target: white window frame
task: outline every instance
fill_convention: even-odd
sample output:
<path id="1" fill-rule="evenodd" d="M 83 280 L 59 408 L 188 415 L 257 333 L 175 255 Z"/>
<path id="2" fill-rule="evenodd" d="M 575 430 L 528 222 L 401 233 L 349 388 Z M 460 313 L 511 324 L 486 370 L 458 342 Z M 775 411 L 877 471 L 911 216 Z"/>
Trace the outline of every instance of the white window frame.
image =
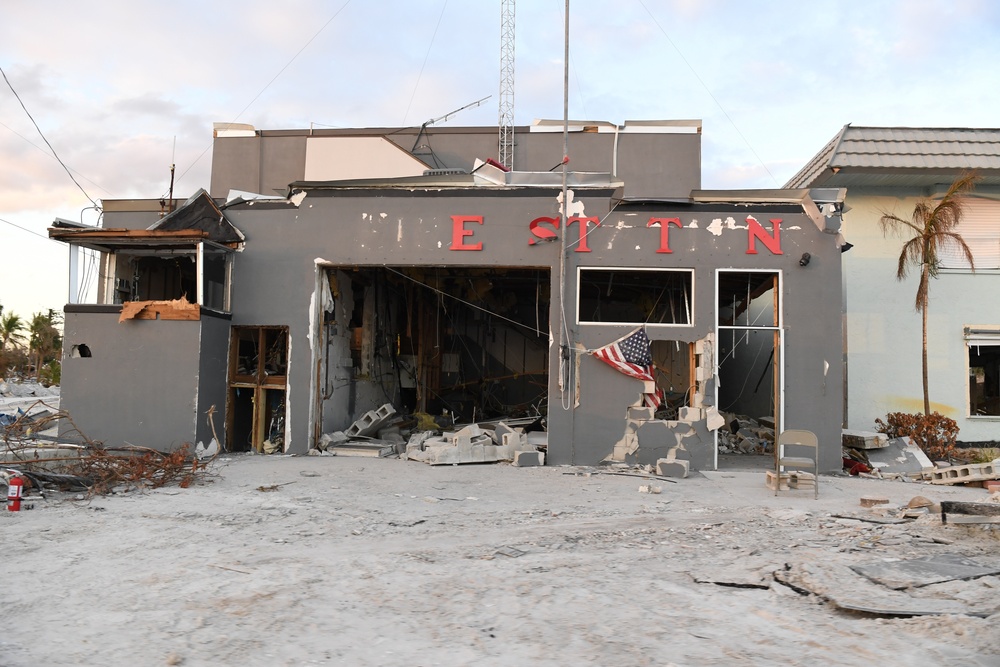
<path id="1" fill-rule="evenodd" d="M 640 267 L 606 266 L 577 266 L 575 305 L 575 322 L 581 326 L 617 326 L 621 325 L 636 326 L 644 326 L 652 329 L 663 328 L 690 328 L 694 326 L 695 316 L 694 308 L 695 298 L 695 270 L 691 268 Z M 585 271 L 618 271 L 632 273 L 648 271 L 660 273 L 685 274 L 689 276 L 690 291 L 686 311 L 687 323 L 626 322 L 582 320 L 580 313 L 581 292 L 582 276 Z"/>

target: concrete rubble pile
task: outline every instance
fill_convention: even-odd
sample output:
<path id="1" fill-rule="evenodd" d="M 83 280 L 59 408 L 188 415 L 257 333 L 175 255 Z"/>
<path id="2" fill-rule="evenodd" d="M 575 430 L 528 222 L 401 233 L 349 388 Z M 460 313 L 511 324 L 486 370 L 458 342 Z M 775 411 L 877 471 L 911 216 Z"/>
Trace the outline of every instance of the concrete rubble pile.
<path id="1" fill-rule="evenodd" d="M 536 431 L 526 432 L 523 427 L 509 426 L 503 422 L 465 425 L 453 430 L 428 428 L 419 422 L 416 429 L 405 429 L 399 424 L 402 420 L 389 403 L 370 411 L 345 430 L 322 435 L 317 449 L 309 451 L 310 455 L 326 455 L 386 457 L 399 456 L 405 460 L 419 461 L 432 465 L 451 465 L 477 463 L 510 462 L 517 466 L 543 466 L 548 434 Z"/>
<path id="2" fill-rule="evenodd" d="M 721 412 L 728 426 L 718 429 L 718 445 L 720 454 L 761 454 L 772 453 L 775 439 L 775 431 L 772 417 L 763 417 L 756 419 L 743 415 Z"/>

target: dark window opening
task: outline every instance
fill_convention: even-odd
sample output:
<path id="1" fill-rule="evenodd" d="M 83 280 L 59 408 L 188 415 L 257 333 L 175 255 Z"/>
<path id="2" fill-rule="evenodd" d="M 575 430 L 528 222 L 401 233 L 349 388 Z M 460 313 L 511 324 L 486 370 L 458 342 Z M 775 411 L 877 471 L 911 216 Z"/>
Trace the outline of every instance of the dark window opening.
<path id="1" fill-rule="evenodd" d="M 580 323 L 652 324 L 687 325 L 692 324 L 692 298 L 693 272 L 689 270 L 632 270 L 588 269 L 580 269 L 579 278 L 578 315 Z"/>
<path id="2" fill-rule="evenodd" d="M 970 416 L 1000 416 L 1000 340 L 997 345 L 969 344 L 968 349 Z"/>
<path id="3" fill-rule="evenodd" d="M 142 257 L 134 259 L 134 297 L 130 300 L 141 301 L 183 299 L 190 303 L 197 303 L 197 272 L 195 258 L 188 256 L 165 257 Z"/>

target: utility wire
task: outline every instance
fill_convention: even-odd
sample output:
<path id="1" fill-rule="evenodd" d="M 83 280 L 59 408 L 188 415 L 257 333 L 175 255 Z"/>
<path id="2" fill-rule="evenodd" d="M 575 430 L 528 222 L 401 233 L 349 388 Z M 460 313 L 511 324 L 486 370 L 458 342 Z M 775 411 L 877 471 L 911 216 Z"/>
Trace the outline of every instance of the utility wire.
<path id="1" fill-rule="evenodd" d="M 227 127 L 235 123 L 264 93 L 291 65 L 304 51 L 339 15 L 351 2 L 351 0 L 347 0 L 334 14 L 330 19 L 319 28 L 316 32 L 274 76 L 240 112 L 235 117 L 228 125 Z M 208 151 L 212 148 L 213 144 L 209 144 L 176 179 L 179 180 L 185 176 L 204 156 Z"/>
<path id="2" fill-rule="evenodd" d="M 405 124 L 406 119 L 408 115 L 417 91 L 421 79 L 442 20 L 448 4 L 448 0 L 445 0 L 438 18 L 438 20 L 427 48 L 423 62 L 412 92 L 408 105 L 401 124 Z"/>
<path id="3" fill-rule="evenodd" d="M 0 218 L 0 222 L 7 224 L 20 230 L 39 237 L 43 239 L 57 243 L 59 242 L 39 233 L 32 230 L 9 221 L 2 218 Z"/>
<path id="4" fill-rule="evenodd" d="M 41 137 L 49 148 L 55 158 L 63 168 L 67 174 L 93 206 L 100 208 L 95 200 L 87 193 L 73 175 L 71 171 L 58 155 L 54 148 L 42 131 L 17 92 L 12 85 L 2 67 L 0 67 L 0 74 L 12 92 L 26 114 L 31 121 Z"/>
<path id="5" fill-rule="evenodd" d="M 0 122 L 0 127 L 2 127 L 21 139 L 34 148 L 42 153 L 47 157 L 51 159 L 57 159 L 43 148 L 9 126 L 2 122 Z M 73 170 L 78 177 L 104 192 L 110 194 L 104 187 L 75 170 Z"/>
<path id="6" fill-rule="evenodd" d="M 712 92 L 698 73 L 657 20 L 653 14 L 642 0 L 638 0 L 639 3 L 651 18 L 653 22 L 661 32 L 693 74 L 698 81 L 709 95 L 754 156 L 765 170 L 777 187 L 781 187 L 777 180 L 757 153 L 723 106 Z"/>

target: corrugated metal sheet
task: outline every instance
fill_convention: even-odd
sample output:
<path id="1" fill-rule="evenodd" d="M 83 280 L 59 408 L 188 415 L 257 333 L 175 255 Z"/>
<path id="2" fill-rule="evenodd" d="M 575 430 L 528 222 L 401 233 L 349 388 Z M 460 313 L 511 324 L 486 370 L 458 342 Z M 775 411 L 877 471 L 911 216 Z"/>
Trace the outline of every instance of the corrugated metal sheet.
<path id="1" fill-rule="evenodd" d="M 948 181 L 958 172 L 975 169 L 981 172 L 984 184 L 1000 184 L 1000 129 L 950 128 L 860 127 L 847 125 L 801 170 L 786 184 L 785 188 L 887 184 L 882 171 L 914 170 L 914 173 L 895 173 L 889 182 L 900 185 L 924 185 L 938 181 L 927 179 L 945 177 Z M 857 174 L 858 168 L 866 171 Z"/>

